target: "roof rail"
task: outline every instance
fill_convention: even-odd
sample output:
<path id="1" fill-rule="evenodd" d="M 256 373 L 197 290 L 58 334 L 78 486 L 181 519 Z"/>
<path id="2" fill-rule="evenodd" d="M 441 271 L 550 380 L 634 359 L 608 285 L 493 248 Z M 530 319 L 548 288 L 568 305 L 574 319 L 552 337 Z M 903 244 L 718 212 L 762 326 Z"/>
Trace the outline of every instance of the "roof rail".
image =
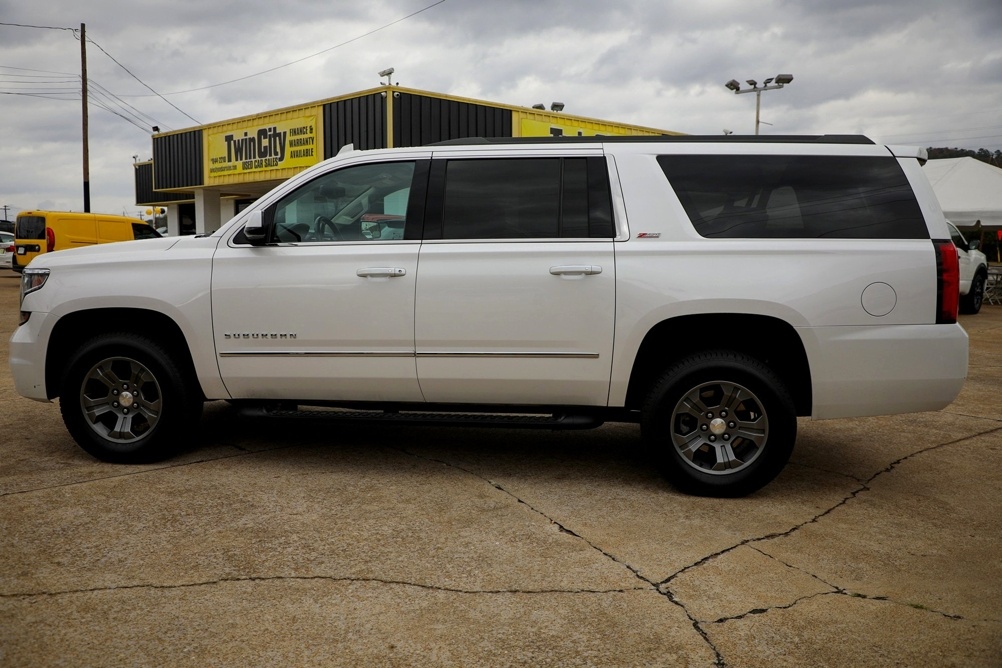
<path id="1" fill-rule="evenodd" d="M 503 144 L 552 144 L 575 143 L 727 143 L 808 143 L 831 144 L 875 144 L 872 140 L 862 135 L 829 134 L 823 135 L 735 135 L 659 135 L 629 136 L 625 135 L 546 137 L 472 137 L 446 140 L 429 144 L 431 146 Z"/>

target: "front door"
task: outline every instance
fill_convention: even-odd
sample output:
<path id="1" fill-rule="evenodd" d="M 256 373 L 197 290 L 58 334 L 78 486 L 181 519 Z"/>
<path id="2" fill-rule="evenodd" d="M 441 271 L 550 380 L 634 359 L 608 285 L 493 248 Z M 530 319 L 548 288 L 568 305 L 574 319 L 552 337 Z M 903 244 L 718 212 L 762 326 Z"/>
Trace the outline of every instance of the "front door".
<path id="1" fill-rule="evenodd" d="M 349 165 L 327 173 L 300 186 L 264 211 L 274 221 L 271 243 L 259 247 L 242 241 L 239 233 L 219 248 L 213 262 L 212 287 L 214 338 L 222 380 L 234 399 L 421 401 L 414 360 L 414 298 L 419 242 L 404 239 L 415 160 Z"/>

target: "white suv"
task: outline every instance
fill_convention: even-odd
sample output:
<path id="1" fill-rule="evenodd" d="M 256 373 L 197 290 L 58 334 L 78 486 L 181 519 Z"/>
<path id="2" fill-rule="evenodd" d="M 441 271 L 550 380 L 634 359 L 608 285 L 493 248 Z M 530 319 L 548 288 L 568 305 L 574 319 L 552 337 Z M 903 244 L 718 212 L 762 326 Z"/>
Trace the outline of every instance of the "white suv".
<path id="1" fill-rule="evenodd" d="M 967 376 L 967 337 L 958 322 L 958 256 L 935 196 L 920 168 L 923 150 L 879 146 L 860 136 L 740 138 L 734 137 L 592 138 L 579 141 L 466 140 L 433 146 L 343 153 L 288 180 L 211 235 L 121 243 L 40 256 L 23 273 L 21 325 L 11 338 L 10 359 L 17 390 L 27 398 L 59 401 L 66 427 L 84 449 L 104 460 L 132 462 L 164 457 L 188 442 L 204 400 L 230 400 L 259 415 L 296 415 L 298 407 L 321 406 L 325 417 L 579 429 L 611 421 L 638 422 L 650 454 L 676 486 L 693 493 L 735 496 L 750 493 L 775 477 L 791 456 L 799 416 L 819 419 L 934 410 L 952 402 Z"/>
<path id="2" fill-rule="evenodd" d="M 960 311 L 964 313 L 977 314 L 980 310 L 983 302 L 988 275 L 987 270 L 987 258 L 979 249 L 979 241 L 968 242 L 959 230 L 947 220 L 952 240 L 957 249 L 959 268 Z"/>

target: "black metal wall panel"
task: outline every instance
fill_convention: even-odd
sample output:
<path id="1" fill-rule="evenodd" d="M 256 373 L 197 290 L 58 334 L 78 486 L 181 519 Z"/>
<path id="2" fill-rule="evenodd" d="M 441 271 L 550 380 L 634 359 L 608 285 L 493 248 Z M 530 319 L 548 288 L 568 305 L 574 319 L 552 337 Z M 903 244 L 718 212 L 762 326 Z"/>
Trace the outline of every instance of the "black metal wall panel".
<path id="1" fill-rule="evenodd" d="M 512 137 L 512 112 L 508 109 L 395 91 L 393 127 L 394 146 L 418 146 L 445 140 L 472 137 Z"/>
<path id="2" fill-rule="evenodd" d="M 160 192 L 153 190 L 153 163 L 142 163 L 135 166 L 135 204 L 140 205 L 160 204 L 171 202 L 189 200 L 193 198 L 193 193 Z"/>
<path id="3" fill-rule="evenodd" d="M 360 150 L 383 148 L 387 146 L 386 134 L 387 116 L 386 99 L 382 93 L 378 93 L 332 102 L 324 105 L 323 111 L 324 133 L 324 158 L 333 157 L 345 144 L 353 144 L 355 149 Z"/>
<path id="4" fill-rule="evenodd" d="M 187 188 L 204 185 L 203 131 L 199 129 L 186 132 L 153 137 L 153 161 L 155 166 L 153 178 L 153 190 L 161 190 L 177 188 Z"/>

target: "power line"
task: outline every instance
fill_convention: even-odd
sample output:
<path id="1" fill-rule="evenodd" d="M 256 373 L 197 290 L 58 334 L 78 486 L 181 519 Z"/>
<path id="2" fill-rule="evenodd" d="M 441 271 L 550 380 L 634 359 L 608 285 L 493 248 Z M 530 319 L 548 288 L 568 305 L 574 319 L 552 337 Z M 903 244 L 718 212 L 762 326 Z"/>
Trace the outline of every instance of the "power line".
<path id="1" fill-rule="evenodd" d="M 59 97 L 52 97 L 55 95 L 70 95 L 70 93 L 29 93 L 5 91 L 0 91 L 0 94 L 4 95 L 8 95 L 28 97 L 36 97 L 46 99 L 65 100 L 71 98 Z M 75 97 L 72 99 L 79 99 L 80 95 L 78 90 L 71 94 Z"/>
<path id="2" fill-rule="evenodd" d="M 78 74 L 74 73 L 59 72 L 55 71 L 32 69 L 0 65 L 0 69 L 6 69 L 30 72 L 34 72 L 41 73 L 58 75 L 67 76 L 79 76 Z"/>
<path id="3" fill-rule="evenodd" d="M 200 125 L 200 122 L 182 110 L 148 85 L 111 55 L 99 44 L 89 37 L 88 42 L 95 45 L 98 49 L 136 80 L 155 95 L 195 123 Z"/>
<path id="4" fill-rule="evenodd" d="M 95 81 L 91 78 L 90 83 L 95 86 L 98 92 L 103 95 L 114 100 L 115 104 L 124 110 L 126 107 L 132 112 L 126 112 L 134 117 L 146 123 L 148 127 L 154 126 L 158 126 L 170 129 L 166 124 L 138 109 L 111 92 L 106 88 Z"/>
<path id="5" fill-rule="evenodd" d="M 100 44 L 88 37 L 87 41 L 95 46 L 110 59 L 155 95 L 198 125 L 200 122 L 182 110 L 157 92 L 138 77 L 104 49 Z M 56 26 L 45 26 L 0 22 L 0 25 L 15 27 L 68 31 L 72 33 L 76 39 L 80 39 L 80 29 Z M 33 71 L 22 68 L 7 68 L 28 71 Z M 116 97 L 108 91 L 104 89 L 106 94 Z M 120 104 L 128 104 L 123 101 L 119 100 Z M 68 73 L 54 73 L 66 75 Z"/>
<path id="6" fill-rule="evenodd" d="M 345 41 L 299 59 L 256 73 L 224 82 L 187 90 L 161 94 L 148 85 L 104 49 L 100 44 L 88 37 L 87 41 L 97 47 L 100 51 L 157 97 L 197 124 L 201 123 L 168 100 L 163 95 L 173 95 L 199 91 L 227 85 L 259 76 L 302 62 L 357 41 L 393 26 L 429 10 L 445 2 L 447 0 L 439 0 L 412 13 Z M 166 125 L 153 119 L 121 99 L 123 97 L 110 92 L 105 87 L 100 87 L 104 94 L 113 98 L 120 109 L 125 105 L 140 115 L 154 121 L 151 125 L 166 127 Z M 63 27 L 26 25 L 0 22 L 0 24 L 9 26 L 70 31 L 78 39 L 79 29 Z M 63 92 L 55 92 L 46 94 L 0 91 L 0 94 L 16 94 L 35 97 L 47 97 Z M 107 106 L 108 102 L 95 105 L 123 118 L 138 127 L 137 123 Z M 150 97 L 147 95 L 127 95 L 126 97 Z M 123 112 L 135 118 L 140 117 L 123 110 Z M 7 68 L 28 71 L 36 71 L 22 68 Z M 52 73 L 66 75 L 67 73 Z"/>
<path id="7" fill-rule="evenodd" d="M 29 28 L 40 29 L 63 30 L 72 32 L 76 32 L 78 29 L 73 28 L 54 26 L 45 26 L 21 24 L 12 23 L 4 22 L 0 22 L 0 25 L 15 27 Z"/>
<path id="8" fill-rule="evenodd" d="M 80 75 L 68 75 L 11 74 L 0 71 L 0 93 L 63 100 L 81 98 Z M 154 126 L 167 127 L 165 123 L 143 112 L 120 98 L 92 78 L 89 82 L 94 88 L 93 94 L 101 98 L 102 102 L 95 105 L 121 117 L 144 129 Z M 121 112 L 116 112 L 112 107 L 117 107 Z M 72 86 L 59 85 L 72 83 Z"/>
<path id="9" fill-rule="evenodd" d="M 166 93 L 163 95 L 176 95 L 206 90 L 235 83 L 276 71 L 318 56 L 338 48 L 342 47 L 386 29 L 431 9 L 447 0 L 439 0 L 432 4 L 401 18 L 395 20 L 382 26 L 315 53 L 281 65 L 259 72 L 227 81 L 197 88 Z M 128 97 L 148 97 L 146 95 Z"/>
<path id="10" fill-rule="evenodd" d="M 165 127 L 167 126 L 135 108 L 107 89 L 90 80 L 97 88 L 95 92 L 100 99 L 90 99 L 89 103 L 103 109 L 144 130 L 147 129 L 141 123 Z M 447 1 L 439 0 L 419 10 L 350 39 L 299 59 L 260 72 L 224 82 L 198 88 L 166 94 L 171 95 L 199 91 L 235 83 L 275 71 L 307 60 L 352 43 L 393 26 L 429 10 Z M 50 99 L 79 99 L 80 95 L 77 88 L 58 87 L 60 88 L 40 90 L 36 88 L 29 93 L 18 90 L 0 90 L 0 94 L 17 95 Z M 95 46 L 118 66 L 155 95 L 198 125 L 202 123 L 178 107 L 142 80 L 93 39 L 88 37 L 87 41 Z M 65 30 L 71 32 L 79 40 L 79 30 L 66 27 L 29 25 L 0 22 L 0 25 L 42 29 Z M 70 83 L 67 81 L 53 81 L 49 82 L 37 81 L 5 82 L 0 78 L 0 83 L 11 85 L 27 84 L 32 85 L 47 83 Z M 5 69 L 36 72 L 47 72 L 44 70 L 31 70 L 24 68 L 5 67 Z M 67 76 L 76 76 L 68 73 L 48 72 L 56 75 Z M 150 97 L 146 95 L 127 96 L 128 97 Z M 1 76 L 28 76 L 26 75 L 0 75 Z"/>
<path id="11" fill-rule="evenodd" d="M 90 105 L 103 109 L 108 112 L 119 117 L 133 125 L 145 133 L 149 133 L 149 125 L 142 124 L 110 107 L 105 101 L 96 99 L 90 96 L 89 101 Z"/>

